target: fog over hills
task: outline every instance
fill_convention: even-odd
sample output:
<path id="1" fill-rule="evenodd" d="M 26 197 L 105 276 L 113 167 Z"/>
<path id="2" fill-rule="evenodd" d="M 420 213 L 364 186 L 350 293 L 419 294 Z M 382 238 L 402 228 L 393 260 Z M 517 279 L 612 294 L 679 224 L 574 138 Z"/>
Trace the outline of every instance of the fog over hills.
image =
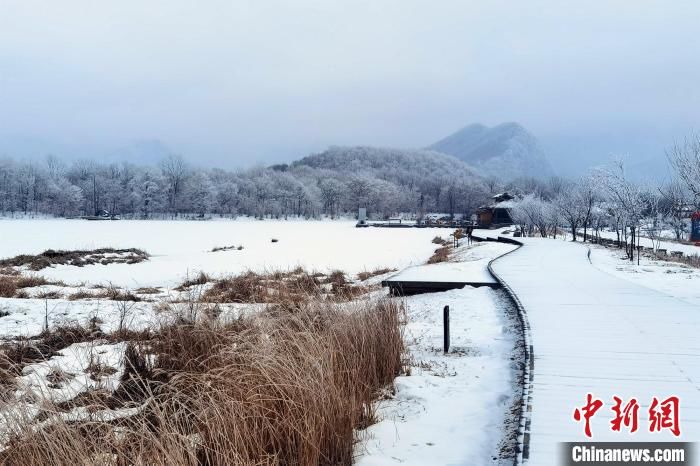
<path id="1" fill-rule="evenodd" d="M 553 170 L 540 145 L 536 138 L 518 123 L 504 123 L 490 128 L 480 124 L 473 124 L 466 127 L 429 146 L 428 149 L 455 156 L 476 169 L 478 173 L 487 176 L 495 176 L 504 180 L 512 179 L 522 176 L 544 178 L 553 175 Z"/>

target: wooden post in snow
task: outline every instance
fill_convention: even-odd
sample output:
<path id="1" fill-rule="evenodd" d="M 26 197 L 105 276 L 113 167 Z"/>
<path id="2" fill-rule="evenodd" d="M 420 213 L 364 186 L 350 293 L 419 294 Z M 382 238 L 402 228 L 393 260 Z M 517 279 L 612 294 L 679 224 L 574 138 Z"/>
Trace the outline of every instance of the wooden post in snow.
<path id="1" fill-rule="evenodd" d="M 443 339 L 443 348 L 445 354 L 449 352 L 450 342 L 450 327 L 449 310 L 449 306 L 445 306 L 443 312 L 443 328 L 444 332 Z"/>

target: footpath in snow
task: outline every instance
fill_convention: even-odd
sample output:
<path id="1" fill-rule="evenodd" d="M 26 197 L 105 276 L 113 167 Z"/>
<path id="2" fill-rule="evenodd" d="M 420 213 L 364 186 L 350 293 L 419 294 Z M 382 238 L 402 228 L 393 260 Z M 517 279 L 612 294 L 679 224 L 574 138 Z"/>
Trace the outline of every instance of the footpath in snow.
<path id="1" fill-rule="evenodd" d="M 588 248 L 580 244 L 549 239 L 523 238 L 524 247 L 494 262 L 494 269 L 519 297 L 527 313 L 534 350 L 534 363 L 529 454 L 528 465 L 557 465 L 559 442 L 586 440 L 583 422 L 574 421 L 574 409 L 585 405 L 588 392 L 605 403 L 591 419 L 592 441 L 694 441 L 700 437 L 700 341 L 697 337 L 700 330 L 700 309 L 683 300 L 607 273 L 588 261 Z M 676 437 L 668 430 L 650 433 L 649 408 L 653 397 L 663 400 L 672 395 L 680 397 L 680 437 Z M 619 433 L 611 430 L 613 398 L 616 394 L 626 402 L 633 398 L 639 401 L 639 428 L 632 435 L 624 425 Z"/>

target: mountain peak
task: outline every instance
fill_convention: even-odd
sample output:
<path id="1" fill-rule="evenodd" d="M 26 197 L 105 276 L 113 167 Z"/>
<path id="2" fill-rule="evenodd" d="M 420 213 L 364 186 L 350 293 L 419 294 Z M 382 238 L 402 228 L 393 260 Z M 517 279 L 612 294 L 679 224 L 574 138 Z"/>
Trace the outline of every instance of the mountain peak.
<path id="1" fill-rule="evenodd" d="M 504 179 L 511 179 L 523 176 L 530 176 L 538 178 L 548 177 L 553 173 L 551 167 L 535 136 L 517 122 L 505 122 L 493 127 L 488 127 L 478 123 L 469 125 L 439 141 L 429 146 L 429 149 L 455 156 L 474 167 L 483 174 L 494 176 Z"/>

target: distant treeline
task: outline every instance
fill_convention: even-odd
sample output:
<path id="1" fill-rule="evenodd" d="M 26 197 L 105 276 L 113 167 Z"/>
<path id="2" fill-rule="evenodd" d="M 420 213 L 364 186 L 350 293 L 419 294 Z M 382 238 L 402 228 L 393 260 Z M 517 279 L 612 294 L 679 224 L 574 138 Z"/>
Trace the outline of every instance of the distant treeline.
<path id="1" fill-rule="evenodd" d="M 93 215 L 101 209 L 130 218 L 141 218 L 218 215 L 231 217 L 241 215 L 263 218 L 338 216 L 357 213 L 358 207 L 365 207 L 374 218 L 384 218 L 399 212 L 420 214 L 430 212 L 472 215 L 478 207 L 490 203 L 493 194 L 507 191 L 537 207 L 536 212 L 564 212 L 563 217 L 577 218 L 579 212 L 567 213 L 569 204 L 585 210 L 583 225 L 588 223 L 594 206 L 626 205 L 624 218 L 636 223 L 639 216 L 637 201 L 647 206 L 658 201 L 676 220 L 674 229 L 681 228 L 688 207 L 700 205 L 700 137 L 694 135 L 669 150 L 669 161 L 676 175 L 668 186 L 638 186 L 626 179 L 623 165 L 617 165 L 603 177 L 599 169 L 578 182 L 552 177 L 546 179 L 522 178 L 505 183 L 495 177 L 481 178 L 465 163 L 451 156 L 432 151 L 389 149 L 366 147 L 335 147 L 292 163 L 234 171 L 196 167 L 175 155 L 164 158 L 157 166 L 144 166 L 127 163 L 102 163 L 92 160 L 67 162 L 52 156 L 40 162 L 0 158 L 0 214 L 45 214 L 59 216 Z M 543 224 L 560 225 L 558 215 L 537 215 Z M 610 193 L 623 196 L 610 186 L 624 186 L 622 193 L 630 199 L 623 202 Z M 560 208 L 547 210 L 541 202 L 557 202 Z M 516 217 L 524 212 L 520 209 L 513 212 Z M 571 220 L 572 226 L 580 222 Z"/>
<path id="2" fill-rule="evenodd" d="M 467 165 L 452 157 L 429 151 L 409 151 L 364 147 L 344 148 L 334 147 L 322 153 L 310 156 L 292 164 L 236 171 L 199 168 L 174 155 L 164 159 L 156 166 L 142 166 L 129 163 L 103 163 L 93 160 L 67 162 L 51 155 L 42 161 L 0 159 L 0 213 L 46 214 L 59 216 L 92 215 L 101 210 L 134 218 L 172 217 L 183 215 L 207 216 L 212 215 L 231 216 L 242 215 L 279 218 L 288 216 L 317 217 L 324 215 L 333 216 L 357 212 L 358 207 L 364 207 L 376 217 L 385 217 L 398 212 L 442 212 L 471 214 L 477 206 L 487 201 L 490 191 L 488 182 L 473 174 Z"/>

